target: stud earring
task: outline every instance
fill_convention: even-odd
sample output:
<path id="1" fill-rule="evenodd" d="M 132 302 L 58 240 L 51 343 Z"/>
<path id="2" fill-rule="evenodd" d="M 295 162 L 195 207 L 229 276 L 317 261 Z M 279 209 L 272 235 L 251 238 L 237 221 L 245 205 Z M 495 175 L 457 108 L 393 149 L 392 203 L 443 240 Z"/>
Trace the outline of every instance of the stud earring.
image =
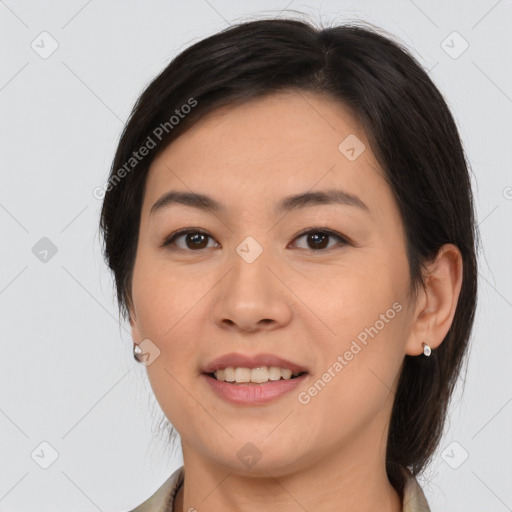
<path id="1" fill-rule="evenodd" d="M 431 355 L 431 349 L 429 345 L 423 342 L 422 344 L 423 348 L 423 354 L 428 357 L 429 356 Z"/>
<path id="2" fill-rule="evenodd" d="M 134 343 L 133 349 L 133 353 L 134 357 L 137 362 L 141 362 L 139 358 L 139 357 L 142 353 L 142 350 L 139 345 L 135 344 Z"/>

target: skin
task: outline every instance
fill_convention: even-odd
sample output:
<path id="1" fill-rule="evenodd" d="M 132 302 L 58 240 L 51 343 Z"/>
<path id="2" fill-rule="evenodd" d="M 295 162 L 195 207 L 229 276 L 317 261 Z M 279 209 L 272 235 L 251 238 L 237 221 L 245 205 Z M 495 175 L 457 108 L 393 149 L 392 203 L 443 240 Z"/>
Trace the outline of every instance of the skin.
<path id="1" fill-rule="evenodd" d="M 161 353 L 147 368 L 149 381 L 162 410 L 181 436 L 186 480 L 176 499 L 176 510 L 245 511 L 402 511 L 401 498 L 386 477 L 385 452 L 390 416 L 399 375 L 405 354 L 423 357 L 423 340 L 434 350 L 439 346 L 451 326 L 462 281 L 462 259 L 456 246 L 447 243 L 429 268 L 426 290 L 412 301 L 402 220 L 396 203 L 359 123 L 349 110 L 330 97 L 305 92 L 287 91 L 215 111 L 203 118 L 169 146 L 153 161 L 147 178 L 132 285 L 131 327 L 135 344 L 149 337 Z M 227 352 L 253 353 L 270 352 L 305 366 L 311 371 L 302 387 L 271 402 L 254 406 L 232 404 L 216 396 L 200 375 L 201 366 Z M 366 327 L 372 326 L 397 300 L 403 307 L 308 404 L 300 403 L 296 396 L 317 381 Z M 309 206 L 278 215 L 273 208 L 283 196 L 338 187 L 359 197 L 369 207 L 369 213 L 354 206 L 334 204 Z M 205 193 L 227 206 L 225 211 L 215 214 L 176 203 L 150 216 L 150 207 L 170 189 Z M 174 230 L 197 227 L 209 234 L 199 250 L 184 235 L 177 240 L 175 250 L 161 244 Z M 327 238 L 322 249 L 315 249 L 315 241 L 300 235 L 306 228 L 329 228 L 350 240 L 344 244 L 334 237 Z M 354 162 L 337 149 L 348 134 L 355 134 L 367 147 Z M 252 236 L 264 250 L 252 264 L 241 258 L 235 248 L 248 236 Z M 237 453 L 249 441 L 261 452 L 261 459 L 250 469 L 240 462 Z"/>

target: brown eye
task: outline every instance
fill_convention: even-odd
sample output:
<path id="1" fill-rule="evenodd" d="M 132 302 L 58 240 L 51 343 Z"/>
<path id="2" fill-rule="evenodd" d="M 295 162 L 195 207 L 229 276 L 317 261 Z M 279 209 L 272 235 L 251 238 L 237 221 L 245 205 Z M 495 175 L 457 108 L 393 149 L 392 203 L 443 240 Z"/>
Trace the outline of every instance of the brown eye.
<path id="1" fill-rule="evenodd" d="M 190 229 L 185 229 L 177 232 L 170 236 L 162 245 L 167 247 L 171 250 L 194 251 L 220 246 L 210 235 L 203 231 Z M 330 230 L 320 229 L 311 229 L 298 236 L 295 241 L 305 237 L 307 246 L 298 248 L 314 251 L 319 251 L 329 249 L 337 245 L 345 245 L 349 243 L 346 238 L 339 234 Z M 334 244 L 330 242 L 334 240 Z"/>
<path id="2" fill-rule="evenodd" d="M 344 245 L 348 243 L 348 242 L 344 237 L 337 233 L 333 232 L 329 230 L 321 229 L 312 229 L 298 236 L 296 240 L 303 238 L 307 239 L 306 240 L 307 247 L 300 247 L 309 250 L 313 250 L 313 251 L 325 249 L 329 249 L 336 245 Z M 336 243 L 329 245 L 329 242 L 332 238 L 337 239 L 338 243 Z"/>
<path id="3" fill-rule="evenodd" d="M 189 233 L 185 235 L 185 243 L 188 248 L 200 249 L 205 248 L 208 244 L 208 239 L 207 241 L 208 235 L 201 233 Z"/>
<path id="4" fill-rule="evenodd" d="M 204 249 L 212 246 L 208 246 L 209 241 L 213 240 L 211 236 L 202 231 L 194 230 L 182 230 L 176 233 L 166 240 L 163 245 L 167 247 L 171 246 L 171 251 L 175 248 L 186 251 L 189 250 L 194 251 Z M 181 238 L 184 242 L 177 243 Z"/>

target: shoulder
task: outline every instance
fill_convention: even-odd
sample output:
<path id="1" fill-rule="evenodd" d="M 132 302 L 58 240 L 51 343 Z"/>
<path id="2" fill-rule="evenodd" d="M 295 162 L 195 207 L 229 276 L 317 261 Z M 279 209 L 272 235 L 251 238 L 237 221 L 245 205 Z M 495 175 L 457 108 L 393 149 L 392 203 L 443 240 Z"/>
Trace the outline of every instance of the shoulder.
<path id="1" fill-rule="evenodd" d="M 405 480 L 403 502 L 403 512 L 431 512 L 427 500 L 421 487 L 414 476 L 409 469 L 403 469 Z"/>
<path id="2" fill-rule="evenodd" d="M 168 510 L 167 508 L 167 504 L 172 502 L 177 491 L 182 482 L 184 467 L 181 466 L 157 489 L 155 493 L 134 509 L 128 512 L 172 512 L 172 509 Z"/>

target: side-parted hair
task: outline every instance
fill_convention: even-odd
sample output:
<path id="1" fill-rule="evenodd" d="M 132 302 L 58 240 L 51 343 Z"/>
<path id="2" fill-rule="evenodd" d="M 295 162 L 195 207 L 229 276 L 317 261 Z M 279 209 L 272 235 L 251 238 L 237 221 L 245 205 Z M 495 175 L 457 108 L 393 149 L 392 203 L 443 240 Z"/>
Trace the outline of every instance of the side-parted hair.
<path id="1" fill-rule="evenodd" d="M 103 254 L 114 275 L 120 314 L 127 319 L 131 303 L 131 284 L 137 246 L 142 202 L 148 170 L 155 157 L 181 134 L 208 113 L 220 107 L 239 104 L 250 99 L 282 91 L 305 91 L 328 95 L 350 109 L 362 124 L 373 151 L 395 198 L 404 224 L 412 297 L 425 285 L 425 264 L 432 261 L 443 244 L 452 243 L 459 247 L 463 262 L 463 281 L 453 322 L 442 344 L 428 357 L 405 356 L 392 411 L 386 449 L 386 469 L 390 482 L 402 494 L 404 483 L 402 468 L 409 468 L 415 476 L 429 463 L 442 437 L 448 405 L 466 354 L 476 309 L 478 232 L 474 220 L 473 199 L 468 167 L 457 127 L 446 103 L 429 76 L 404 46 L 378 30 L 353 23 L 318 29 L 308 23 L 290 19 L 265 19 L 238 24 L 200 41 L 180 53 L 146 88 L 138 99 L 121 136 L 113 162 L 102 206 L 100 225 L 104 240 Z"/>

